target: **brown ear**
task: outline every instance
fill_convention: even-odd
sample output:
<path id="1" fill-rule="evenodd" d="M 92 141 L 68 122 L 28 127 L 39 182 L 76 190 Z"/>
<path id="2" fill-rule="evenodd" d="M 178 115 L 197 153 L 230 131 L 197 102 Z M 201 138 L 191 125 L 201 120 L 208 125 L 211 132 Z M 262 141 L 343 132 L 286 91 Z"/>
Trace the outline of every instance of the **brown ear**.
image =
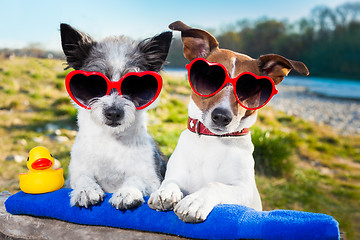
<path id="1" fill-rule="evenodd" d="M 188 26 L 180 21 L 177 21 L 169 25 L 170 30 L 174 30 L 181 31 L 181 35 L 183 43 L 183 50 L 185 58 L 191 61 L 197 57 L 201 57 L 206 58 L 213 50 L 218 48 L 218 43 L 216 39 L 211 34 L 206 31 L 199 29 L 194 29 Z"/>
<path id="2" fill-rule="evenodd" d="M 257 59 L 259 68 L 261 73 L 268 76 L 272 78 L 275 84 L 279 84 L 289 72 L 293 69 L 299 73 L 305 76 L 309 75 L 309 72 L 307 68 L 304 63 L 297 61 L 287 59 L 279 55 L 273 54 L 267 54 L 269 55 L 265 55 L 259 56 L 261 57 Z"/>

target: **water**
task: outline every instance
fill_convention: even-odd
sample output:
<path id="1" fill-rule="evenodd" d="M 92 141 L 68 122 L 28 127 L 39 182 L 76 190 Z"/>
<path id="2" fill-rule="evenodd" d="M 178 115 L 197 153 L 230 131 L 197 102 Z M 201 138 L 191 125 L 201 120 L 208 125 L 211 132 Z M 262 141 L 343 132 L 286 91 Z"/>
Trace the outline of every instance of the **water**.
<path id="1" fill-rule="evenodd" d="M 287 76 L 281 84 L 281 85 L 298 86 L 302 86 L 306 87 L 308 91 L 322 96 L 333 98 L 351 99 L 360 100 L 360 81 L 357 81 L 345 79 L 339 79 L 318 77 L 314 77 L 308 76 L 309 77 L 291 76 Z M 186 76 L 188 72 L 184 69 L 178 68 L 165 68 L 165 72 L 169 74 L 173 74 L 179 76 Z"/>
<path id="2" fill-rule="evenodd" d="M 282 84 L 286 85 L 295 86 L 302 86 L 306 87 L 308 91 L 322 96 L 329 97 L 348 99 L 353 99 L 360 100 L 360 81 L 357 81 L 345 79 L 339 79 L 316 77 L 297 77 L 289 76 L 284 79 Z"/>

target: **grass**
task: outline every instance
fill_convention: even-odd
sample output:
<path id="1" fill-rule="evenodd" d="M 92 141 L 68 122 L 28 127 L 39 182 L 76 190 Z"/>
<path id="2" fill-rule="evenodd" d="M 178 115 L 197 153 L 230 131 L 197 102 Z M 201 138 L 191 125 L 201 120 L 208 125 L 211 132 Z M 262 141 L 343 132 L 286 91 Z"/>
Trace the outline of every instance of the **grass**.
<path id="1" fill-rule="evenodd" d="M 265 210 L 281 208 L 325 213 L 331 215 L 339 221 L 341 230 L 346 233 L 346 239 L 360 239 L 360 136 L 339 136 L 330 127 L 317 125 L 275 110 L 270 107 L 265 107 L 259 111 L 258 121 L 252 129 L 252 137 L 255 147 L 254 157 L 256 162 L 256 179 Z M 63 70 L 64 66 L 62 61 L 54 60 L 43 60 L 31 58 L 15 58 L 15 60 L 1 60 L 0 65 L 0 152 L 0 191 L 7 190 L 14 193 L 18 190 L 18 173 L 27 171 L 25 162 L 19 163 L 5 159 L 10 155 L 20 155 L 26 158 L 30 148 L 39 145 L 46 146 L 61 163 L 66 175 L 70 158 L 69 153 L 76 134 L 76 111 L 69 100 L 64 87 L 64 78 L 67 72 Z M 187 103 L 190 90 L 184 77 L 173 77 L 164 74 L 164 86 L 157 108 L 149 110 L 149 131 L 158 143 L 166 156 L 170 156 L 176 145 L 179 136 L 186 126 L 187 114 Z M 58 135 L 67 137 L 69 141 L 57 142 Z"/>
<path id="2" fill-rule="evenodd" d="M 293 172 L 295 164 L 292 160 L 292 156 L 294 152 L 296 146 L 294 136 L 291 134 L 287 134 L 282 132 L 274 131 L 264 131 L 257 127 L 253 127 L 252 131 L 252 135 L 253 143 L 256 147 L 253 154 L 256 161 L 255 169 L 257 173 L 268 176 L 282 177 L 291 175 Z"/>

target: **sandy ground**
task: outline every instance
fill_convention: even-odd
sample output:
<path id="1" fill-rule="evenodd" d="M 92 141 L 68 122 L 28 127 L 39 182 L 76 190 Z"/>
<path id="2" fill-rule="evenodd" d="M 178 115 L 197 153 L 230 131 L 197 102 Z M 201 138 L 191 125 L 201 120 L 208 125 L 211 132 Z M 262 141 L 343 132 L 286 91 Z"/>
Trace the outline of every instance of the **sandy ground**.
<path id="1" fill-rule="evenodd" d="M 355 135 L 360 134 L 360 100 L 351 100 L 337 99 L 319 96 L 310 92 L 309 93 L 305 87 L 282 85 L 276 86 L 279 91 L 270 102 L 269 104 L 276 109 L 283 111 L 288 114 L 303 118 L 307 120 L 314 121 L 320 124 L 326 124 L 331 126 L 341 134 L 346 135 Z"/>

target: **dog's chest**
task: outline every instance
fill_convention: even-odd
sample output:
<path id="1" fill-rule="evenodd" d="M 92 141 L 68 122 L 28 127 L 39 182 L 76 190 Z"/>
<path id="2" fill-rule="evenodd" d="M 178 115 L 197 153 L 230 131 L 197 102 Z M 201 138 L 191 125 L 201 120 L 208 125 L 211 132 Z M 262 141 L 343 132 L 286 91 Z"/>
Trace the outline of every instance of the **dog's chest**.
<path id="1" fill-rule="evenodd" d="M 178 168 L 186 169 L 187 176 L 189 176 L 182 187 L 190 192 L 196 191 L 210 182 L 221 182 L 227 184 L 233 184 L 254 174 L 254 161 L 252 156 L 253 146 L 249 136 L 242 137 L 237 139 L 220 139 L 212 137 L 202 136 L 196 136 L 195 134 L 188 131 L 184 131 L 179 140 L 176 151 L 170 159 L 169 162 L 174 161 Z"/>
<path id="2" fill-rule="evenodd" d="M 137 145 L 128 146 L 115 139 L 103 138 L 102 141 L 98 141 L 92 143 L 92 153 L 89 160 L 89 166 L 94 174 L 95 179 L 106 192 L 115 192 L 127 178 L 134 176 L 141 176 L 150 171 L 154 171 L 153 152 L 152 146 L 150 142 Z"/>
<path id="3" fill-rule="evenodd" d="M 102 160 L 101 166 L 99 166 L 99 170 L 104 172 L 99 172 L 98 176 L 102 176 L 104 178 L 104 182 L 111 183 L 118 186 L 115 182 L 123 182 L 125 178 L 132 176 L 140 176 L 147 171 L 154 169 L 153 162 L 153 152 L 150 146 L 136 146 L 130 147 L 117 146 L 117 150 L 115 147 L 113 154 L 109 154 L 107 157 Z M 108 174 L 103 174 L 105 172 Z"/>

